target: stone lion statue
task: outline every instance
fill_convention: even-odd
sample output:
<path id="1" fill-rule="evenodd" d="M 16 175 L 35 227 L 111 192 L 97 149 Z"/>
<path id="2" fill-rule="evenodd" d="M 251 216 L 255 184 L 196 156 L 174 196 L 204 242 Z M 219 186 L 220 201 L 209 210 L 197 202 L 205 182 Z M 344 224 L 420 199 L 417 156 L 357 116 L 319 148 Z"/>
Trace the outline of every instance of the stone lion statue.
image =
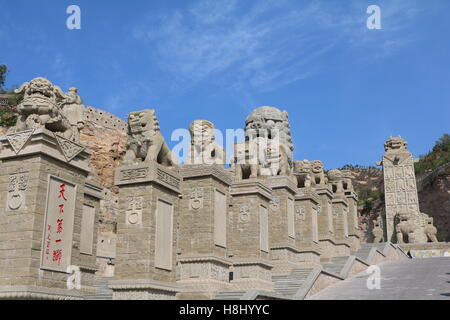
<path id="1" fill-rule="evenodd" d="M 61 110 L 68 120 L 72 129 L 73 135 L 73 140 L 78 141 L 80 140 L 80 132 L 84 127 L 83 109 L 82 100 L 78 93 L 78 88 L 70 88 L 68 93 L 65 94 L 65 99 L 61 103 Z"/>
<path id="2" fill-rule="evenodd" d="M 256 178 L 261 175 L 260 168 L 266 164 L 265 155 L 258 155 L 258 141 L 251 140 L 251 141 L 240 142 L 235 144 L 231 164 L 235 174 L 236 179 L 239 180 L 249 178 L 251 179 Z"/>
<path id="3" fill-rule="evenodd" d="M 436 235 L 437 235 L 437 229 L 433 224 L 433 218 L 424 213 L 421 214 L 424 215 L 425 219 L 425 222 L 424 231 L 429 241 L 434 242 L 438 242 Z"/>
<path id="4" fill-rule="evenodd" d="M 340 193 L 344 192 L 343 175 L 342 171 L 335 169 L 331 170 L 330 169 L 327 173 L 329 183 L 332 185 L 333 191 L 335 193 Z"/>
<path id="5" fill-rule="evenodd" d="M 412 221 L 410 221 L 409 216 L 407 213 L 402 213 L 398 214 L 398 220 L 399 220 L 395 227 L 396 234 L 397 238 L 397 243 L 414 243 L 415 241 L 414 235 L 416 231 L 416 227 Z"/>
<path id="6" fill-rule="evenodd" d="M 341 172 L 343 181 L 342 179 L 343 187 L 344 191 L 352 191 L 354 190 L 352 180 L 353 177 L 351 171 L 347 170 L 342 170 Z"/>
<path id="7" fill-rule="evenodd" d="M 128 137 L 127 150 L 123 160 L 125 165 L 129 165 L 133 164 L 137 161 L 144 162 L 156 162 L 167 167 L 171 167 L 178 163 L 176 157 L 169 148 L 160 132 L 159 123 L 155 114 L 155 110 L 149 109 L 140 111 L 133 112 L 128 115 Z"/>
<path id="8" fill-rule="evenodd" d="M 195 120 L 189 125 L 189 130 L 191 137 L 191 144 L 186 159 L 185 164 L 225 164 L 226 154 L 224 148 L 223 148 L 215 143 L 214 126 L 210 121 L 204 120 Z"/>
<path id="9" fill-rule="evenodd" d="M 327 183 L 327 179 L 326 179 L 323 166 L 323 162 L 319 160 L 313 160 L 311 164 L 311 172 L 313 177 L 312 178 L 313 184 L 316 185 L 321 184 L 319 185 L 325 184 Z"/>
<path id="10" fill-rule="evenodd" d="M 408 146 L 408 144 L 406 140 L 405 140 L 400 136 L 398 137 L 390 137 L 390 139 L 385 142 L 384 147 L 385 151 L 388 152 L 399 152 L 406 151 Z"/>
<path id="11" fill-rule="evenodd" d="M 375 243 L 379 243 L 383 242 L 383 230 L 381 226 L 380 219 L 380 217 L 376 218 L 378 219 L 373 220 L 373 225 L 372 234 L 374 238 L 373 242 Z"/>
<path id="12" fill-rule="evenodd" d="M 302 160 L 304 161 L 294 161 L 294 167 L 293 171 L 295 176 L 297 180 L 297 184 L 299 188 L 307 187 L 311 187 L 313 178 L 312 180 L 313 175 L 312 170 L 312 163 L 307 160 Z"/>
<path id="13" fill-rule="evenodd" d="M 292 170 L 292 154 L 293 148 L 287 112 L 273 107 L 263 106 L 252 111 L 246 120 L 245 134 L 246 142 L 236 144 L 234 148 L 234 153 L 232 159 L 232 165 L 235 169 L 235 174 L 238 179 L 244 179 L 248 176 L 252 178 L 259 176 L 267 176 L 290 175 Z"/>
<path id="14" fill-rule="evenodd" d="M 17 121 L 15 126 L 11 128 L 8 132 L 18 132 L 26 130 L 41 128 L 45 128 L 53 132 L 59 133 L 65 138 L 74 141 L 79 142 L 78 138 L 71 125 L 69 120 L 60 107 L 67 97 L 65 93 L 57 86 L 53 85 L 50 81 L 42 77 L 38 77 L 29 82 L 25 82 L 20 88 L 15 90 L 15 93 L 23 93 L 23 99 L 17 107 L 18 116 Z"/>
<path id="15" fill-rule="evenodd" d="M 299 188 L 300 187 L 309 187 L 328 183 L 323 169 L 323 165 L 322 161 L 318 160 L 312 161 L 304 160 L 302 161 L 294 161 L 294 171 L 293 169 L 294 174 L 297 178 Z"/>

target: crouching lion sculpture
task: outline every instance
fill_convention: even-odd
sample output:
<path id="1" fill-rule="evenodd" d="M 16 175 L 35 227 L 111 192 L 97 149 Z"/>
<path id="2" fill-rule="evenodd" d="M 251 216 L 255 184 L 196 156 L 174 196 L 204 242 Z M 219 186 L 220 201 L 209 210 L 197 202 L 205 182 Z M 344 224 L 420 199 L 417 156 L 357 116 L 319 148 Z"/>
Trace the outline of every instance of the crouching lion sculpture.
<path id="1" fill-rule="evenodd" d="M 409 218 L 408 214 L 402 213 L 401 212 L 398 216 L 399 221 L 395 227 L 396 234 L 397 238 L 397 243 L 414 243 L 414 234 L 416 230 L 416 228 L 413 222 L 409 220 Z"/>
<path id="2" fill-rule="evenodd" d="M 150 109 L 134 112 L 133 112 L 128 115 L 128 137 L 127 150 L 123 160 L 125 165 L 130 165 L 136 162 L 156 162 L 167 167 L 171 167 L 178 163 L 176 157 L 166 144 L 164 139 L 160 132 L 159 123 L 155 114 L 155 110 Z"/>
<path id="3" fill-rule="evenodd" d="M 60 133 L 64 138 L 79 142 L 77 135 L 72 128 L 69 120 L 64 113 L 61 107 L 65 102 L 67 98 L 66 94 L 57 86 L 53 85 L 50 81 L 42 77 L 38 77 L 29 82 L 25 82 L 20 88 L 14 91 L 18 94 L 23 94 L 23 99 L 17 107 L 18 116 L 16 125 L 8 130 L 8 133 L 11 133 L 41 128 L 45 128 L 53 132 Z"/>

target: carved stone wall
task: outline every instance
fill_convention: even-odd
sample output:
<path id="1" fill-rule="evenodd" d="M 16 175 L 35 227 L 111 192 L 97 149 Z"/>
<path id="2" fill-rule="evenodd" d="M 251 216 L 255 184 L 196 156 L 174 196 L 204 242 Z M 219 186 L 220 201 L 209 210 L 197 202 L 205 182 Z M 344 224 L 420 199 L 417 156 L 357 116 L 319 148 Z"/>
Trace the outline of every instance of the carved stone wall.
<path id="1" fill-rule="evenodd" d="M 24 140 L 19 149 L 15 150 L 7 137 L 0 137 L 2 147 L 0 153 L 1 166 L 0 181 L 0 213 L 2 253 L 0 257 L 0 287 L 7 287 L 19 294 L 30 295 L 24 285 L 38 295 L 42 293 L 51 298 L 58 299 L 63 297 L 79 299 L 83 293 L 93 292 L 93 277 L 96 270 L 95 264 L 97 223 L 96 212 L 93 211 L 90 222 L 83 221 L 83 206 L 88 205 L 98 210 L 101 193 L 101 188 L 86 185 L 86 180 L 89 170 L 85 160 L 89 153 L 84 150 L 69 162 L 66 158 L 53 133 L 41 128 L 32 132 L 32 138 Z M 67 280 L 71 273 L 67 268 L 73 266 L 79 268 L 81 273 L 81 287 L 71 291 L 67 290 Z M 81 239 L 82 235 L 88 235 L 91 243 L 86 243 L 86 239 Z"/>

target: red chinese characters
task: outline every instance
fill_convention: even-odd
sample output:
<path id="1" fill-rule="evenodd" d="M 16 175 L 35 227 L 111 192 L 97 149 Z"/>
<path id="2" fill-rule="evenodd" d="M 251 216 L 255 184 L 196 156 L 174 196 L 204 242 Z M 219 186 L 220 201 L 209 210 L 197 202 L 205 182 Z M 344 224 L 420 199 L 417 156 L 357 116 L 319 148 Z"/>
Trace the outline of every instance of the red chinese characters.
<path id="1" fill-rule="evenodd" d="M 56 223 L 56 232 L 59 236 L 55 241 L 55 245 L 56 249 L 52 252 L 52 261 L 57 262 L 59 266 L 63 256 L 63 251 L 61 247 L 62 242 L 63 230 L 63 221 L 64 221 L 63 217 L 64 213 L 65 203 L 68 199 L 66 198 L 65 189 L 66 185 L 62 183 L 59 187 L 59 191 L 58 198 L 60 202 L 57 207 L 58 213 L 59 218 L 57 218 Z"/>
<path id="2" fill-rule="evenodd" d="M 60 264 L 62 257 L 62 250 L 60 249 L 56 249 L 58 250 L 53 250 L 53 256 L 52 261 L 57 262 L 58 262 L 58 266 Z"/>
<path id="3" fill-rule="evenodd" d="M 57 229 L 56 233 L 60 234 L 60 232 L 61 234 L 63 229 L 62 222 L 63 224 L 63 219 L 57 219 Z"/>
<path id="4" fill-rule="evenodd" d="M 65 197 L 65 186 L 66 186 L 65 184 L 61 184 L 60 186 L 60 190 L 58 198 L 62 198 L 66 201 L 68 200 Z"/>

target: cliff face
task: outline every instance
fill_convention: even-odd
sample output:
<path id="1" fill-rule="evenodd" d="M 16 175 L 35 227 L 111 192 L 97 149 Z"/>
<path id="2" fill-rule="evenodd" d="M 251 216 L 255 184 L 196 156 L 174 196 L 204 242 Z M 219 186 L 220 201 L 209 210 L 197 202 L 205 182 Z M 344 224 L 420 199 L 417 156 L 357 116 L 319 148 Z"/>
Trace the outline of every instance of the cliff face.
<path id="1" fill-rule="evenodd" d="M 384 203 L 382 200 L 381 190 L 383 189 L 383 174 L 382 170 L 374 167 L 370 167 L 368 168 L 363 168 L 349 169 L 352 175 L 352 182 L 355 190 L 359 196 L 358 206 L 360 233 L 360 237 L 363 242 L 371 242 L 373 239 L 371 232 L 373 227 L 372 222 L 381 212 L 384 207 Z"/>
<path id="2" fill-rule="evenodd" d="M 105 187 L 109 189 L 114 189 L 114 169 L 118 167 L 121 163 L 121 159 L 126 151 L 127 136 L 124 132 L 111 130 L 97 125 L 93 123 L 87 123 L 81 132 L 80 137 L 81 142 L 87 146 L 92 151 L 92 155 L 90 159 L 90 163 L 95 172 L 93 175 L 98 177 L 100 183 Z"/>
<path id="3" fill-rule="evenodd" d="M 101 205 L 99 217 L 100 221 L 100 234 L 106 235 L 114 232 L 116 221 L 117 213 L 117 194 L 118 190 L 114 185 L 114 169 L 121 165 L 122 158 L 126 150 L 127 137 L 126 132 L 105 127 L 100 124 L 93 121 L 86 121 L 85 126 L 82 130 L 80 136 L 81 141 L 92 151 L 92 155 L 90 159 L 90 165 L 93 170 L 92 177 L 96 180 L 105 188 L 104 195 L 104 200 L 101 201 Z"/>
<path id="4" fill-rule="evenodd" d="M 371 242 L 373 238 L 371 231 L 373 227 L 372 221 L 380 215 L 384 210 L 383 185 L 383 175 L 381 170 L 375 171 L 372 169 L 360 169 L 356 170 L 352 170 L 354 187 L 359 196 L 359 211 L 360 215 L 359 219 L 361 231 L 361 239 L 365 242 Z M 450 241 L 450 174 L 443 174 L 438 176 L 430 183 L 425 186 L 418 194 L 419 198 L 420 211 L 425 213 L 434 218 L 434 224 L 438 231 L 438 240 L 443 241 Z"/>
<path id="5" fill-rule="evenodd" d="M 437 177 L 436 179 L 426 186 L 419 193 L 419 202 L 421 211 L 426 213 L 430 216 L 434 218 L 434 224 L 438 231 L 438 240 L 443 241 L 450 241 L 450 174 L 445 174 Z"/>

